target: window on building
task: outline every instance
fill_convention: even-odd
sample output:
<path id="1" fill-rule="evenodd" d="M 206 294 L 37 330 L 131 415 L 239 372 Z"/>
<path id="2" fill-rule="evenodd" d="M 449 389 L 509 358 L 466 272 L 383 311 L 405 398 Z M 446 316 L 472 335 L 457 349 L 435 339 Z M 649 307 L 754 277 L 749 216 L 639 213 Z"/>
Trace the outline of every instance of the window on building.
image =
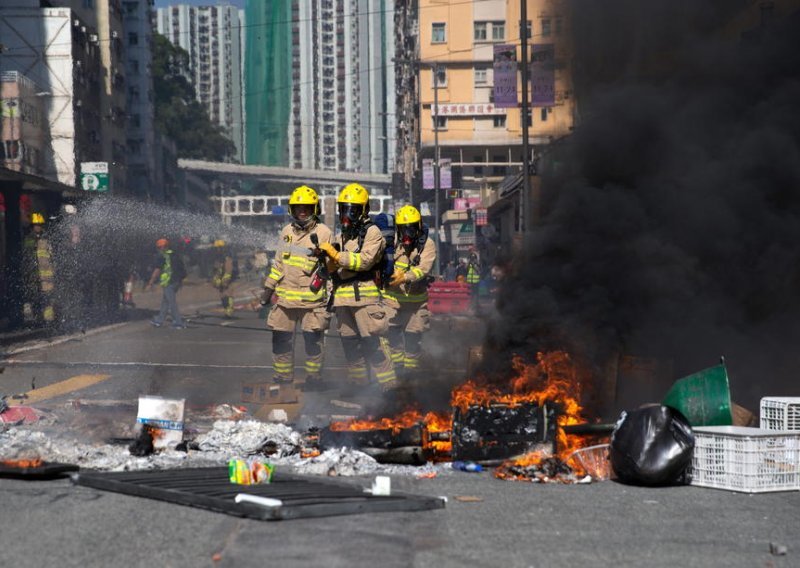
<path id="1" fill-rule="evenodd" d="M 432 36 L 431 43 L 446 43 L 446 23 L 432 23 Z"/>
<path id="2" fill-rule="evenodd" d="M 447 84 L 447 72 L 446 68 L 442 66 L 439 66 L 432 70 L 432 73 L 436 73 L 435 77 L 432 77 L 432 81 L 438 82 L 438 87 L 445 87 Z"/>
<path id="3" fill-rule="evenodd" d="M 494 128 L 505 128 L 506 124 L 506 116 L 504 115 L 498 115 L 493 117 L 493 124 Z"/>
<path id="4" fill-rule="evenodd" d="M 545 37 L 550 36 L 552 32 L 552 24 L 551 19 L 547 18 L 543 18 L 541 22 L 542 28 L 541 36 Z"/>
<path id="5" fill-rule="evenodd" d="M 501 41 L 505 40 L 505 22 L 501 21 L 497 21 L 492 23 L 492 41 Z"/>
<path id="6" fill-rule="evenodd" d="M 141 124 L 141 121 L 140 114 L 132 114 L 131 117 L 131 126 L 135 128 L 139 128 Z"/>
<path id="7" fill-rule="evenodd" d="M 506 175 L 507 167 L 502 165 L 492 165 L 492 176 L 502 176 Z M 492 162 L 499 163 L 506 161 L 506 157 L 503 155 L 493 155 L 491 159 Z"/>
<path id="8" fill-rule="evenodd" d="M 530 128 L 532 126 L 533 122 L 532 116 L 532 112 L 529 108 L 527 114 L 527 124 Z"/>
<path id="9" fill-rule="evenodd" d="M 527 20 L 527 26 L 526 24 L 527 34 L 527 38 L 530 39 L 533 37 L 533 31 L 532 22 L 529 20 Z"/>
<path id="10" fill-rule="evenodd" d="M 443 116 L 434 116 L 433 118 L 434 130 L 447 130 L 448 118 Z"/>
<path id="11" fill-rule="evenodd" d="M 474 81 L 475 85 L 486 85 L 488 81 L 488 70 L 485 68 L 476 67 L 474 70 Z"/>
<path id="12" fill-rule="evenodd" d="M 138 33 L 132 32 L 131 31 L 128 35 L 128 44 L 131 45 L 138 45 Z"/>
<path id="13" fill-rule="evenodd" d="M 477 22 L 477 20 L 474 24 L 474 41 L 487 41 L 487 22 Z"/>
<path id="14" fill-rule="evenodd" d="M 131 70 L 132 74 L 138 74 L 139 72 L 139 64 L 138 60 L 131 59 L 130 62 Z"/>
<path id="15" fill-rule="evenodd" d="M 563 30 L 563 26 L 562 17 L 561 19 L 560 17 L 555 19 L 555 34 L 557 35 L 561 35 Z"/>
<path id="16" fill-rule="evenodd" d="M 543 122 L 547 121 L 548 113 L 548 109 L 547 107 L 543 107 L 541 108 L 540 117 L 542 122 Z"/>

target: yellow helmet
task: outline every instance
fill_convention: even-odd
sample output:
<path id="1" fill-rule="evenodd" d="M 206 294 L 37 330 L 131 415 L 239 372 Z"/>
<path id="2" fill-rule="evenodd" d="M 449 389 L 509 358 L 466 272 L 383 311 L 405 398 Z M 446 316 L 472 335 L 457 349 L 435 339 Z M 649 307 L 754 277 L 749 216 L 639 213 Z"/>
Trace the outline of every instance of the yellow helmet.
<path id="1" fill-rule="evenodd" d="M 395 217 L 395 222 L 397 225 L 408 224 L 413 224 L 421 222 L 421 216 L 419 211 L 414 207 L 410 205 L 405 205 L 397 213 Z"/>
<path id="2" fill-rule="evenodd" d="M 317 192 L 313 188 L 303 185 L 294 189 L 289 200 L 289 205 L 318 205 L 319 199 Z"/>
<path id="3" fill-rule="evenodd" d="M 358 205 L 368 205 L 369 199 L 369 193 L 363 186 L 357 183 L 351 183 L 344 187 L 338 196 L 337 203 L 344 203 Z"/>
<path id="4" fill-rule="evenodd" d="M 226 245 L 225 241 L 221 239 L 218 239 L 214 241 L 213 246 L 218 248 L 225 247 Z"/>
<path id="5" fill-rule="evenodd" d="M 31 218 L 31 223 L 34 225 L 42 225 L 45 223 L 44 216 L 40 213 L 32 213 Z"/>
<path id="6" fill-rule="evenodd" d="M 294 189 L 289 200 L 289 208 L 295 224 L 302 228 L 306 227 L 318 216 L 320 211 L 319 202 L 319 197 L 317 193 L 313 188 L 303 185 Z M 309 215 L 295 210 L 295 206 L 301 206 L 299 205 L 313 206 L 313 212 Z M 300 215 L 306 215 L 305 218 L 301 218 Z"/>

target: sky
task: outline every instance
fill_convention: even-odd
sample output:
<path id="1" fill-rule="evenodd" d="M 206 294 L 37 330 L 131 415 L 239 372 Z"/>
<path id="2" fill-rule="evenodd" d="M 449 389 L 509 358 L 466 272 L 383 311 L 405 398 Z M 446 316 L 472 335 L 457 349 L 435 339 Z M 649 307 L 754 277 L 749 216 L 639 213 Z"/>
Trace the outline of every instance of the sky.
<path id="1" fill-rule="evenodd" d="M 158 8 L 166 7 L 172 5 L 183 4 L 187 4 L 196 6 L 211 5 L 230 4 L 242 9 L 245 9 L 246 0 L 155 0 L 155 7 Z"/>

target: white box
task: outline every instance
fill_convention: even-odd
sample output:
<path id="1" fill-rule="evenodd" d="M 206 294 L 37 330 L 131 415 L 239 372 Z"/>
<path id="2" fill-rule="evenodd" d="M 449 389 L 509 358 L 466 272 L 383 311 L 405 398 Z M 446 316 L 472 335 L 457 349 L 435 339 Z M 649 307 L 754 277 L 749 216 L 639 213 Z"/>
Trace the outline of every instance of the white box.
<path id="1" fill-rule="evenodd" d="M 800 431 L 800 397 L 763 397 L 760 403 L 760 427 L 764 429 L 773 430 L 777 430 Z"/>
<path id="2" fill-rule="evenodd" d="M 695 447 L 690 470 L 691 485 L 749 493 L 800 490 L 800 432 L 768 430 L 754 428 L 729 426 L 694 427 Z"/>
<path id="3" fill-rule="evenodd" d="M 147 424 L 154 427 L 153 445 L 155 449 L 171 448 L 183 441 L 185 399 L 168 399 L 157 396 L 140 396 L 137 417 L 137 424 Z"/>

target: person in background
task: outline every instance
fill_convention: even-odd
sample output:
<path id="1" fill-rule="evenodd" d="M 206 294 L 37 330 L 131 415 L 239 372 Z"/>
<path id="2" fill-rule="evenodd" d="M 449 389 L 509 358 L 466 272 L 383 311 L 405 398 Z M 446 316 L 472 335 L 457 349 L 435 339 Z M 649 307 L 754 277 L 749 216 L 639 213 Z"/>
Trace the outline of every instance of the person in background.
<path id="1" fill-rule="evenodd" d="M 444 272 L 444 281 L 450 282 L 454 282 L 456 279 L 456 274 L 457 270 L 454 261 L 449 261 L 446 266 Z"/>
<path id="2" fill-rule="evenodd" d="M 212 285 L 220 293 L 220 299 L 224 313 L 225 318 L 229 318 L 233 316 L 234 310 L 234 304 L 233 297 L 230 292 L 231 283 L 233 279 L 234 263 L 231 253 L 224 240 L 219 239 L 214 241 L 214 255 L 212 277 Z"/>
<path id="3" fill-rule="evenodd" d="M 157 280 L 163 292 L 159 314 L 149 323 L 155 327 L 161 327 L 164 323 L 168 312 L 172 319 L 172 327 L 176 329 L 183 329 L 187 328 L 180 314 L 177 302 L 177 294 L 186 275 L 185 265 L 179 255 L 169 248 L 169 241 L 165 238 L 161 238 L 156 241 L 156 247 L 158 251 L 158 257 L 154 263 L 155 267 L 145 290 L 150 289 Z"/>
<path id="4" fill-rule="evenodd" d="M 44 233 L 45 225 L 44 214 L 35 212 L 31 216 L 31 227 L 30 231 L 23 241 L 23 258 L 24 304 L 25 319 L 29 320 L 38 325 L 54 322 L 55 316 L 53 301 L 55 274 L 54 276 L 52 247 L 48 238 Z"/>

